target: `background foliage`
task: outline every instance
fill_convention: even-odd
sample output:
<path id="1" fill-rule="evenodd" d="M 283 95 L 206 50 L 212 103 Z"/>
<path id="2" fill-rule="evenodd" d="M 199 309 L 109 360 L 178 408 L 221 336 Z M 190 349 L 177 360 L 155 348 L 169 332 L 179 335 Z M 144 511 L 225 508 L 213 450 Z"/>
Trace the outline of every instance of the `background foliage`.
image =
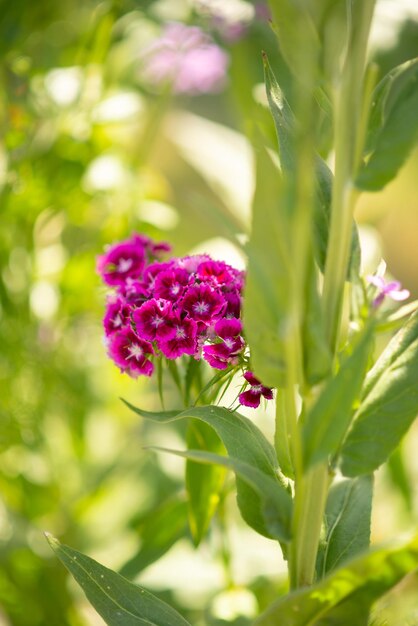
<path id="1" fill-rule="evenodd" d="M 169 239 L 179 256 L 199 247 L 221 249 L 229 261 L 239 254 L 228 246 L 228 238 L 246 230 L 252 185 L 248 149 L 244 137 L 254 115 L 265 121 L 260 49 L 266 50 L 285 88 L 287 75 L 266 22 L 254 21 L 243 39 L 224 46 L 230 55 L 229 80 L 222 94 L 165 101 L 141 83 L 139 76 L 141 52 L 166 20 L 183 20 L 208 25 L 186 0 L 40 1 L 1 2 L 0 45 L 2 55 L 0 109 L 0 182 L 2 226 L 0 230 L 0 562 L 0 624 L 17 626 L 102 624 L 48 548 L 41 531 L 49 530 L 61 539 L 142 583 L 168 599 L 194 624 L 223 624 L 215 615 L 227 615 L 220 591 L 232 579 L 238 587 L 229 593 L 228 611 L 236 599 L 251 615 L 253 601 L 264 607 L 273 595 L 268 576 L 276 569 L 279 552 L 272 554 L 269 540 L 248 538 L 243 528 L 231 539 L 232 551 L 222 545 L 215 525 L 209 539 L 195 554 L 187 528 L 183 492 L 182 464 L 141 450 L 148 443 L 170 446 L 185 434 L 182 423 L 168 425 L 164 435 L 150 422 L 142 423 L 117 400 L 121 395 L 153 410 L 160 407 L 154 384 L 123 378 L 106 358 L 100 334 L 104 294 L 94 270 L 95 258 L 106 243 L 126 237 L 134 228 L 156 238 Z M 372 265 L 380 248 L 393 274 L 418 297 L 418 211 L 415 175 L 418 159 L 415 152 L 396 181 L 379 194 L 365 194 L 358 212 L 366 253 Z M 410 432 L 402 450 L 378 476 L 372 537 L 378 541 L 410 526 L 416 515 L 416 494 L 412 488 L 418 469 L 413 453 L 417 430 Z M 383 0 L 378 4 L 373 51 L 382 75 L 400 62 L 418 55 L 418 22 L 412 3 Z M 395 592 L 379 611 L 383 616 L 398 612 Z M 150 564 L 176 544 L 157 570 Z M 221 509 L 234 517 L 234 502 L 228 498 Z M 401 610 L 411 618 L 418 609 L 412 602 Z M 201 605 L 212 599 L 211 615 L 204 617 Z M 417 587 L 415 578 L 406 583 L 412 599 Z M 257 424 L 268 429 L 268 422 L 260 415 Z M 238 588 L 249 584 L 251 595 Z M 187 594 L 179 591 L 179 582 L 187 587 Z"/>

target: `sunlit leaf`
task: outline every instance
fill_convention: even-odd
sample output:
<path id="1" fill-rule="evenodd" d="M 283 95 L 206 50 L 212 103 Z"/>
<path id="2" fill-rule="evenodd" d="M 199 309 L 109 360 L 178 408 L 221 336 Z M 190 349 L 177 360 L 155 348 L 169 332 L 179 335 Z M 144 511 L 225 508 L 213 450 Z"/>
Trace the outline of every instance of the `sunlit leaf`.
<path id="1" fill-rule="evenodd" d="M 181 411 L 170 411 L 154 413 L 137 408 L 125 401 L 128 407 L 139 415 L 160 422 L 167 422 L 178 419 L 193 418 L 200 420 L 210 425 L 221 439 L 231 459 L 244 462 L 267 475 L 274 481 L 279 491 L 283 492 L 283 499 L 288 500 L 290 505 L 290 496 L 285 488 L 284 483 L 280 480 L 279 469 L 275 450 L 258 428 L 248 419 L 238 413 L 216 406 L 194 407 Z M 270 530 L 266 526 L 263 510 L 263 505 L 257 492 L 245 482 L 237 477 L 237 501 L 244 520 L 259 533 L 268 537 L 272 537 Z M 288 525 L 283 535 L 288 535 Z"/>
<path id="2" fill-rule="evenodd" d="M 224 482 L 224 470 L 217 465 L 197 465 L 186 462 L 186 484 L 189 506 L 189 520 L 190 528 L 195 545 L 199 545 L 207 530 L 219 503 L 219 494 Z M 187 448 L 192 449 L 198 449 L 222 454 L 224 447 L 220 439 L 214 430 L 204 422 L 191 419 L 187 431 Z"/>
<path id="3" fill-rule="evenodd" d="M 407 575 L 418 567 L 418 534 L 406 543 L 378 548 L 355 558 L 343 567 L 337 569 L 320 582 L 314 585 L 289 594 L 272 604 L 255 622 L 255 626 L 338 626 L 347 626 L 347 624 L 364 624 L 364 619 L 371 605 Z"/>
<path id="4" fill-rule="evenodd" d="M 84 591 L 89 601 L 109 626 L 191 626 L 188 622 L 170 606 L 139 586 L 135 585 L 120 575 L 105 567 L 87 556 L 60 543 L 54 538 L 48 535 L 48 541 L 57 556 L 67 568 Z"/>
<path id="5" fill-rule="evenodd" d="M 356 184 L 359 188 L 369 191 L 378 191 L 394 178 L 418 140 L 418 118 L 416 114 L 418 107 L 418 59 L 414 59 L 395 68 L 386 76 L 382 80 L 376 88 L 372 104 L 372 110 L 366 143 L 366 148 L 370 155 L 357 176 Z"/>
<path id="6" fill-rule="evenodd" d="M 295 117 L 278 83 L 266 56 L 264 54 L 264 63 L 266 90 L 271 113 L 275 124 L 279 150 L 280 166 L 283 172 L 288 174 L 291 179 L 296 167 L 294 139 Z M 313 216 L 314 250 L 317 262 L 322 272 L 325 268 L 331 210 L 333 179 L 333 175 L 327 164 L 320 156 L 315 155 L 316 193 Z M 359 271 L 360 263 L 360 247 L 357 229 L 353 222 L 350 263 L 348 273 L 349 277 L 354 273 Z"/>
<path id="7" fill-rule="evenodd" d="M 318 577 L 323 578 L 329 572 L 368 547 L 370 540 L 371 509 L 373 490 L 373 479 L 370 475 L 353 479 L 346 479 L 338 482 L 330 489 L 325 512 L 325 523 L 326 533 L 318 554 L 316 570 Z"/>
<path id="8" fill-rule="evenodd" d="M 363 391 L 360 406 L 354 418 L 352 426 L 342 447 L 340 465 L 345 476 L 354 476 L 372 472 L 387 459 L 399 443 L 418 413 L 418 389 L 417 385 L 418 369 L 418 313 L 415 313 L 390 342 L 367 377 Z"/>
<path id="9" fill-rule="evenodd" d="M 371 323 L 364 331 L 353 351 L 343 362 L 335 376 L 329 379 L 322 390 L 317 400 L 308 413 L 303 426 L 303 437 L 304 459 L 306 466 L 322 460 L 335 453 L 342 442 L 352 419 L 355 403 L 359 398 L 366 371 L 373 339 L 373 327 Z"/>
<path id="10" fill-rule="evenodd" d="M 269 476 L 249 464 L 232 457 L 227 457 L 198 450 L 179 451 L 158 447 L 154 449 L 180 456 L 199 464 L 219 466 L 233 470 L 235 474 L 253 489 L 258 495 L 262 503 L 263 516 L 267 527 L 272 537 L 285 541 L 290 539 L 291 498 L 284 488 L 278 488 L 277 483 Z M 249 509 L 254 505 L 250 498 L 244 505 Z"/>
<path id="11" fill-rule="evenodd" d="M 286 331 L 286 320 L 288 316 L 288 304 L 289 284 L 291 273 L 291 258 L 288 246 L 288 227 L 285 215 L 284 198 L 280 170 L 272 155 L 261 145 L 256 156 L 256 188 L 253 203 L 253 213 L 252 230 L 248 246 L 248 263 L 243 314 L 247 338 L 251 351 L 252 366 L 257 376 L 262 380 L 263 384 L 274 387 L 282 384 L 284 375 L 283 346 L 283 335 Z"/>

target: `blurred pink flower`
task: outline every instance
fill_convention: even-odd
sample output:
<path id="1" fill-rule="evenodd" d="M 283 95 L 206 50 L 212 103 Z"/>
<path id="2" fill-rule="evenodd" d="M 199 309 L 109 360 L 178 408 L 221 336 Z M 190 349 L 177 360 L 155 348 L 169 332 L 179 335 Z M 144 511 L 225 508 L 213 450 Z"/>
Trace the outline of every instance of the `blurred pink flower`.
<path id="1" fill-rule="evenodd" d="M 174 93 L 195 95 L 220 91 L 225 83 L 228 61 L 228 56 L 212 39 L 199 28 L 178 23 L 171 23 L 166 25 L 162 35 L 151 44 L 144 53 L 142 76 L 150 83 L 156 85 L 171 83 Z"/>
<path id="2" fill-rule="evenodd" d="M 410 297 L 410 292 L 406 289 L 401 289 L 401 285 L 399 281 L 394 281 L 387 283 L 385 281 L 382 277 L 378 276 L 369 275 L 367 278 L 368 282 L 378 288 L 379 292 L 375 299 L 373 301 L 373 306 L 378 307 L 383 301 L 386 295 L 395 301 L 402 301 Z"/>

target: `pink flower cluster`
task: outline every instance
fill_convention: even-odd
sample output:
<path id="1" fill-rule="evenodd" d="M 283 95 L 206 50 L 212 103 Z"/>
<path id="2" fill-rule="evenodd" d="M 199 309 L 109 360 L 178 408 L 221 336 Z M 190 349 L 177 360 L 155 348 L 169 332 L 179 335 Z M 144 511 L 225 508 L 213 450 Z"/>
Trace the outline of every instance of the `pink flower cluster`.
<path id="1" fill-rule="evenodd" d="M 170 83 L 174 93 L 194 95 L 217 92 L 221 90 L 225 84 L 228 65 L 228 56 L 212 39 L 197 26 L 190 26 L 179 23 L 167 23 L 160 37 L 155 40 L 144 53 L 142 75 L 150 83 L 158 86 Z"/>
<path id="2" fill-rule="evenodd" d="M 248 360 L 243 356 L 246 345 L 242 332 L 242 323 L 240 319 L 244 274 L 224 262 L 212 260 L 208 255 L 189 256 L 162 261 L 160 256 L 171 249 L 167 243 L 155 243 L 144 235 L 134 234 L 131 238 L 111 246 L 97 259 L 97 270 L 106 285 L 116 290 L 108 299 L 104 319 L 104 325 L 109 356 L 121 370 L 135 378 L 139 375 L 151 376 L 154 370 L 153 359 L 163 356 L 171 361 L 186 354 L 198 359 L 203 358 L 213 369 L 224 370 L 231 366 L 244 365 Z M 254 407 L 259 405 L 261 397 L 272 399 L 272 390 L 262 386 L 250 371 L 244 375 L 251 388 L 240 394 L 240 403 Z"/>

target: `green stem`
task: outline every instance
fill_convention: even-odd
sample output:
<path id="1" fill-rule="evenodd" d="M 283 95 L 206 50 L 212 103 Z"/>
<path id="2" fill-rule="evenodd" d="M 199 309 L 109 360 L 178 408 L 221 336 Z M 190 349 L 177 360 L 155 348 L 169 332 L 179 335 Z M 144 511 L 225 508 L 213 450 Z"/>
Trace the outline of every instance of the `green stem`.
<path id="1" fill-rule="evenodd" d="M 324 512 L 330 483 L 330 478 L 327 464 L 318 464 L 308 471 L 295 485 L 295 507 L 293 525 L 293 538 L 291 554 L 292 566 L 290 573 L 290 580 L 291 588 L 294 589 L 313 584 L 315 577 L 315 568 Z"/>

